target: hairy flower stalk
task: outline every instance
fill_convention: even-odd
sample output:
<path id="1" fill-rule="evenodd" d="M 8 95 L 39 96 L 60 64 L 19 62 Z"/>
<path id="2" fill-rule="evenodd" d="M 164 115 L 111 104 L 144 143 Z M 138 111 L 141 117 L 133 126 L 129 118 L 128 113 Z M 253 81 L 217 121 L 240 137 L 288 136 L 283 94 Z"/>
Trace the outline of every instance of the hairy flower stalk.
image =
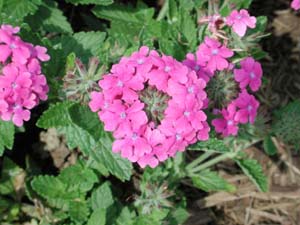
<path id="1" fill-rule="evenodd" d="M 89 100 L 89 93 L 93 90 L 99 90 L 99 85 L 98 87 L 97 82 L 101 77 L 105 69 L 104 66 L 99 67 L 100 62 L 97 57 L 93 57 L 89 59 L 89 62 L 87 67 L 82 63 L 80 59 L 76 58 L 76 60 L 73 55 L 70 55 L 68 59 L 68 63 L 65 76 L 63 79 L 64 82 L 63 91 L 67 99 L 73 101 L 77 101 L 82 103 L 87 104 Z"/>

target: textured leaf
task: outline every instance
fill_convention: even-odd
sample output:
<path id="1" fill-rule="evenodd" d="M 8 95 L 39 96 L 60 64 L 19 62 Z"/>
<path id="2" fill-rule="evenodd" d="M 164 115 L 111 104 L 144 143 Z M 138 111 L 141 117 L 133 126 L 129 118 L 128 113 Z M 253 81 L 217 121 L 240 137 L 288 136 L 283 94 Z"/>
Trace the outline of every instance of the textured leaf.
<path id="1" fill-rule="evenodd" d="M 50 106 L 49 109 L 44 112 L 37 122 L 37 126 L 45 129 L 53 127 L 66 126 L 70 125 L 71 124 L 71 120 L 69 115 L 68 110 L 74 103 L 66 102 L 61 102 Z"/>
<path id="2" fill-rule="evenodd" d="M 267 178 L 264 174 L 261 166 L 256 160 L 250 159 L 236 159 L 237 164 L 240 166 L 243 171 L 252 181 L 258 188 L 259 190 L 263 192 L 267 192 L 268 190 L 268 185 Z"/>
<path id="3" fill-rule="evenodd" d="M 115 1 L 111 0 L 66 0 L 66 2 L 71 3 L 76 5 L 81 4 L 91 4 L 102 5 L 106 6 L 111 4 Z"/>
<path id="4" fill-rule="evenodd" d="M 24 17 L 28 15 L 32 15 L 37 11 L 38 7 L 42 2 L 41 0 L 5 0 L 4 2 L 3 0 L 2 12 L 9 16 L 11 18 L 17 20 L 23 20 Z"/>
<path id="5" fill-rule="evenodd" d="M 41 29 L 48 32 L 70 33 L 73 33 L 72 28 L 66 17 L 64 16 L 62 11 L 61 10 L 57 8 L 57 3 L 51 0 L 47 0 L 43 2 L 43 3 L 35 14 L 26 18 L 26 22 L 30 23 L 31 28 L 36 30 Z"/>
<path id="6" fill-rule="evenodd" d="M 76 189 L 83 193 L 90 191 L 98 180 L 97 175 L 90 169 L 83 166 L 78 163 L 76 164 L 68 167 L 63 170 L 58 177 L 62 182 L 68 185 L 68 190 Z"/>
<path id="7" fill-rule="evenodd" d="M 88 156 L 93 149 L 96 148 L 97 144 L 95 140 L 88 132 L 76 125 L 73 124 L 68 126 L 58 128 L 58 132 L 65 135 L 67 140 L 67 144 L 70 149 L 73 149 L 78 147 L 82 151 L 84 155 Z"/>
<path id="8" fill-rule="evenodd" d="M 271 136 L 266 136 L 268 137 L 264 138 L 263 144 L 265 152 L 269 155 L 275 155 L 277 153 L 277 149 L 273 141 Z"/>
<path id="9" fill-rule="evenodd" d="M 14 126 L 12 122 L 8 122 L 0 120 L 0 155 L 1 157 L 3 153 L 5 148 L 12 149 L 14 141 L 14 138 L 15 130 Z"/>
<path id="10" fill-rule="evenodd" d="M 191 177 L 194 186 L 207 192 L 214 191 L 226 191 L 231 192 L 235 191 L 235 187 L 222 178 L 215 172 L 208 170 L 204 170 L 199 173 L 198 176 L 195 176 Z"/>
<path id="11" fill-rule="evenodd" d="M 106 210 L 102 208 L 95 210 L 92 214 L 89 220 L 88 221 L 87 225 L 105 225 L 106 223 Z"/>
<path id="12" fill-rule="evenodd" d="M 86 221 L 89 214 L 89 210 L 86 201 L 71 201 L 69 205 L 69 214 L 72 220 L 76 222 L 81 223 Z"/>
<path id="13" fill-rule="evenodd" d="M 98 145 L 91 154 L 91 155 L 94 159 L 96 161 L 104 165 L 110 172 L 112 174 L 117 177 L 122 181 L 129 180 L 131 176 L 132 170 L 132 163 L 130 162 L 126 159 L 120 157 L 120 155 L 112 152 L 112 142 L 111 138 L 108 133 L 103 132 L 101 136 L 100 141 Z"/>
<path id="14" fill-rule="evenodd" d="M 101 209 L 107 209 L 114 203 L 113 196 L 111 191 L 110 184 L 109 182 L 106 182 L 103 184 L 92 193 L 91 200 L 92 209 L 94 210 Z"/>
<path id="15" fill-rule="evenodd" d="M 225 145 L 224 141 L 218 139 L 213 137 L 210 137 L 209 140 L 205 141 L 200 141 L 193 145 L 188 148 L 189 150 L 210 151 L 221 153 L 231 152 L 230 151 L 229 146 Z"/>
<path id="16" fill-rule="evenodd" d="M 127 7 L 115 5 L 106 7 L 98 6 L 97 6 L 92 10 L 94 14 L 98 17 L 102 19 L 106 19 L 112 21 L 118 21 L 126 23 L 138 24 L 143 25 L 145 21 L 150 21 L 152 18 L 154 14 L 154 10 L 153 8 L 149 8 L 143 9 L 145 8 L 139 9 L 135 9 Z"/>
<path id="17" fill-rule="evenodd" d="M 102 46 L 106 36 L 106 33 L 102 32 L 97 32 L 92 31 L 88 32 L 82 32 L 76 33 L 72 36 L 63 36 L 57 40 L 59 44 L 64 52 L 65 57 L 67 57 L 70 53 L 74 52 L 77 56 L 81 58 L 82 61 L 86 63 L 88 61 L 89 57 L 95 56 L 99 56 L 100 55 Z"/>

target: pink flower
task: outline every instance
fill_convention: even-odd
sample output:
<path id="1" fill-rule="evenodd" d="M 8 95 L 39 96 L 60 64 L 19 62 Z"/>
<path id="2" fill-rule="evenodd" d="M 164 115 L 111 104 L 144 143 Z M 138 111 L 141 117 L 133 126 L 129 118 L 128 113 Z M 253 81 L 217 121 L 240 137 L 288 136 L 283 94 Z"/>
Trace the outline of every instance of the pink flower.
<path id="1" fill-rule="evenodd" d="M 177 121 L 178 129 L 178 130 L 183 129 L 187 131 L 193 131 L 194 129 L 199 130 L 203 129 L 203 125 L 202 122 L 206 121 L 207 117 L 205 113 L 201 110 L 202 106 L 203 105 L 199 105 L 198 101 L 191 95 L 190 95 L 186 97 L 185 101 L 180 104 L 176 103 L 176 102 L 171 100 L 168 105 L 169 105 L 165 112 L 166 118 L 173 121 Z"/>
<path id="2" fill-rule="evenodd" d="M 155 50 L 149 51 L 148 47 L 142 47 L 139 51 L 134 53 L 129 57 L 123 57 L 118 64 L 113 65 L 110 74 L 105 74 L 98 84 L 101 88 L 101 92 L 92 92 L 89 107 L 94 112 L 98 112 L 99 118 L 104 124 L 105 131 L 112 131 L 113 135 L 116 139 L 113 145 L 113 152 L 120 152 L 122 157 L 126 158 L 133 162 L 137 162 L 143 168 L 146 166 L 155 167 L 160 162 L 174 156 L 179 151 L 184 151 L 187 146 L 196 142 L 198 137 L 200 141 L 208 138 L 209 127 L 206 121 L 207 117 L 202 110 L 207 96 L 204 90 L 206 83 L 203 79 L 197 77 L 196 72 L 191 70 L 186 66 L 169 56 L 160 56 Z"/>
<path id="3" fill-rule="evenodd" d="M 221 112 L 223 118 L 213 119 L 212 121 L 212 125 L 214 126 L 217 133 L 222 133 L 223 136 L 226 137 L 230 135 L 237 135 L 238 131 L 238 122 L 236 119 L 236 105 L 233 103 L 232 103 L 228 105 L 227 109 L 223 109 Z"/>
<path id="4" fill-rule="evenodd" d="M 213 73 L 217 70 L 223 70 L 229 67 L 229 62 L 225 59 L 232 57 L 234 53 L 229 49 L 224 46 L 219 42 L 217 40 L 207 37 L 206 37 L 204 43 L 200 44 L 200 45 L 196 53 L 197 58 L 204 60 L 207 64 L 206 63 L 206 68 L 212 73 Z"/>
<path id="5" fill-rule="evenodd" d="M 210 79 L 213 75 L 213 74 L 206 70 L 205 71 L 205 67 L 206 63 L 200 59 L 196 59 L 195 55 L 191 53 L 189 53 L 186 55 L 186 59 L 183 62 L 184 66 L 185 65 L 192 70 L 194 70 L 197 74 L 198 77 L 203 79 L 206 83 L 208 83 Z"/>
<path id="6" fill-rule="evenodd" d="M 296 10 L 299 10 L 300 8 L 300 0 L 293 0 L 291 4 L 291 7 Z"/>
<path id="7" fill-rule="evenodd" d="M 119 100 L 115 100 L 109 107 L 105 109 L 105 111 L 99 113 L 100 119 L 104 122 L 105 126 L 105 130 L 110 131 L 114 131 L 114 136 L 119 137 L 125 136 L 127 133 L 138 129 L 143 125 L 147 124 L 147 118 L 146 114 L 142 109 L 144 108 L 144 104 L 138 101 L 134 102 L 131 107 L 127 107 Z M 131 122 L 134 121 L 134 123 Z"/>
<path id="8" fill-rule="evenodd" d="M 140 77 L 132 75 L 135 73 L 134 68 L 125 66 L 126 65 L 119 65 L 114 67 L 112 71 L 114 73 L 103 76 L 103 79 L 99 81 L 99 85 L 105 92 L 103 93 L 108 93 L 107 95 L 105 94 L 105 98 L 112 100 L 112 99 L 117 98 L 132 102 L 138 99 L 138 95 L 136 91 L 143 90 L 144 86 L 142 82 L 144 80 Z"/>
<path id="9" fill-rule="evenodd" d="M 143 132 L 134 132 L 132 133 L 127 133 L 127 135 L 122 139 L 116 140 L 113 144 L 113 152 L 121 152 L 121 156 L 128 159 L 133 162 L 137 161 L 142 157 L 148 154 L 152 151 L 152 147 L 151 146 L 143 135 Z"/>
<path id="10" fill-rule="evenodd" d="M 0 65 L 2 74 L 0 74 L 0 117 L 6 121 L 11 120 L 17 126 L 22 126 L 24 121 L 28 121 L 30 118 L 30 113 L 29 109 L 31 109 L 38 104 L 40 100 L 47 100 L 48 87 L 46 77 L 41 72 L 41 67 L 40 62 L 49 60 L 50 58 L 46 53 L 47 49 L 41 46 L 34 46 L 31 44 L 23 41 L 20 37 L 16 35 L 19 31 L 18 27 L 15 28 L 9 25 L 2 25 L 0 29 Z"/>
<path id="11" fill-rule="evenodd" d="M 257 114 L 257 110 L 259 106 L 259 102 L 257 101 L 253 95 L 248 94 L 246 90 L 243 90 L 242 93 L 240 93 L 238 98 L 235 101 L 236 106 L 239 108 L 238 113 L 237 111 L 235 119 L 240 123 L 244 124 L 248 122 L 249 121 L 252 125 L 254 122 Z"/>
<path id="12" fill-rule="evenodd" d="M 247 57 L 239 63 L 241 64 L 241 69 L 235 69 L 234 72 L 235 80 L 240 83 L 240 88 L 243 89 L 248 85 L 249 85 L 252 91 L 257 91 L 261 85 L 261 78 L 263 73 L 262 68 L 260 63 L 256 61 L 251 57 Z"/>
<path id="13" fill-rule="evenodd" d="M 226 24 L 230 26 L 232 26 L 234 32 L 238 34 L 241 38 L 242 37 L 246 34 L 247 27 L 254 28 L 255 28 L 256 24 L 256 19 L 254 16 L 250 16 L 247 10 L 243 9 L 239 12 L 236 10 L 232 11 L 230 15 L 226 18 Z"/>

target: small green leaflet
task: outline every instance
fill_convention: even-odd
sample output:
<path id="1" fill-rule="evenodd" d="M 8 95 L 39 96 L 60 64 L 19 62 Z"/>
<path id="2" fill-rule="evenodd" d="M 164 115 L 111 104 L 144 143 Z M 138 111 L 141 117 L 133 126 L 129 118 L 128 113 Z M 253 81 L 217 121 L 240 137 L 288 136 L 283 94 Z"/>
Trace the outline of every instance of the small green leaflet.
<path id="1" fill-rule="evenodd" d="M 93 210 L 102 209 L 108 209 L 114 202 L 112 193 L 111 189 L 110 184 L 109 182 L 104 182 L 100 187 L 93 191 L 91 198 L 91 205 Z"/>
<path id="2" fill-rule="evenodd" d="M 12 149 L 14 141 L 14 139 L 15 129 L 13 124 L 11 121 L 7 122 L 2 120 L 0 120 L 0 156 L 2 156 L 5 149 L 5 148 Z"/>
<path id="3" fill-rule="evenodd" d="M 100 208 L 94 211 L 93 212 L 90 217 L 88 221 L 87 225 L 105 225 L 106 223 L 106 209 Z"/>
<path id="4" fill-rule="evenodd" d="M 66 0 L 66 2 L 71 3 L 75 5 L 81 4 L 85 5 L 86 4 L 91 4 L 102 5 L 106 6 L 111 4 L 115 1 L 111 0 Z"/>
<path id="5" fill-rule="evenodd" d="M 240 166 L 243 171 L 252 181 L 258 188 L 259 190 L 263 192 L 267 192 L 268 190 L 268 185 L 267 178 L 264 174 L 261 166 L 256 160 L 252 159 L 235 159 L 236 163 Z"/>
<path id="6" fill-rule="evenodd" d="M 23 21 L 24 17 L 28 15 L 33 15 L 38 9 L 39 5 L 41 5 L 42 1 L 40 0 L 5 0 L 3 1 L 2 10 L 1 14 L 2 13 L 6 14 L 7 16 L 6 18 L 2 17 L 2 21 L 0 22 L 4 23 L 10 21 L 19 21 L 19 23 Z"/>
<path id="7" fill-rule="evenodd" d="M 98 118 L 97 114 L 90 111 L 87 106 L 83 106 L 76 103 L 62 102 L 50 106 L 48 110 L 43 113 L 37 123 L 38 126 L 45 129 L 52 127 L 57 128 L 59 132 L 64 134 L 67 138 L 67 143 L 70 149 L 78 147 L 85 155 L 90 157 L 95 160 L 97 164 L 101 164 L 111 173 L 123 181 L 125 180 L 129 180 L 131 176 L 132 164 L 127 160 L 120 157 L 119 154 L 112 153 L 112 140 L 111 135 L 104 131 L 101 123 Z"/>
<path id="8" fill-rule="evenodd" d="M 56 6 L 58 5 L 55 1 L 49 0 L 45 0 L 34 15 L 26 17 L 25 21 L 29 23 L 30 27 L 34 30 L 36 30 L 40 29 L 49 32 L 69 33 L 73 32 L 72 28 L 66 17 L 64 16 L 62 11 Z"/>
<path id="9" fill-rule="evenodd" d="M 228 146 L 226 145 L 225 144 L 223 140 L 220 140 L 214 137 L 210 137 L 209 140 L 205 141 L 201 141 L 196 143 L 188 148 L 189 150 L 202 151 L 212 151 L 218 153 L 222 153 L 231 152 Z"/>
<path id="10" fill-rule="evenodd" d="M 195 176 L 191 177 L 194 186 L 207 192 L 214 191 L 224 191 L 233 192 L 236 190 L 234 186 L 230 184 L 225 180 L 222 178 L 215 172 L 208 170 L 204 170 L 197 174 L 197 176 Z"/>

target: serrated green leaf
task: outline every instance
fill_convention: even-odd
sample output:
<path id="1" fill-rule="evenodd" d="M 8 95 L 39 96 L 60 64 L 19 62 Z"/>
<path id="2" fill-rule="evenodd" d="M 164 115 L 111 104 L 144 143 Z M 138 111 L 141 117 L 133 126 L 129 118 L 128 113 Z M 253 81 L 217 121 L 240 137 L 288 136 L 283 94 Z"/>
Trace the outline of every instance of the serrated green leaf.
<path id="1" fill-rule="evenodd" d="M 78 126 L 74 124 L 71 125 L 63 127 L 58 127 L 58 132 L 65 135 L 67 140 L 67 144 L 70 149 L 73 149 L 79 147 L 83 154 L 87 156 L 91 154 L 90 153 L 97 145 L 97 143 L 93 137 L 86 131 Z"/>
<path id="2" fill-rule="evenodd" d="M 91 198 L 91 205 L 93 210 L 102 209 L 107 209 L 114 203 L 113 196 L 111 190 L 110 183 L 108 182 L 103 183 L 100 187 L 93 191 Z"/>
<path id="3" fill-rule="evenodd" d="M 122 181 L 129 180 L 131 176 L 132 172 L 132 163 L 130 162 L 126 159 L 120 157 L 120 155 L 112 152 L 112 140 L 109 134 L 105 133 L 103 133 L 100 138 L 100 141 L 97 147 L 91 152 L 91 156 L 92 156 L 94 160 L 104 165 L 110 172 L 112 174 L 117 177 Z"/>
<path id="4" fill-rule="evenodd" d="M 71 26 L 67 19 L 63 14 L 63 12 L 56 6 L 58 5 L 55 1 L 49 0 L 45 0 L 41 6 L 40 6 L 35 14 L 26 18 L 25 20 L 29 23 L 32 29 L 37 30 L 41 29 L 48 32 L 70 33 L 74 32 L 73 31 Z"/>
<path id="5" fill-rule="evenodd" d="M 115 1 L 111 0 L 66 0 L 66 2 L 71 3 L 75 5 L 81 4 L 85 5 L 86 4 L 91 4 L 102 5 L 106 6 L 110 5 Z"/>
<path id="6" fill-rule="evenodd" d="M 189 150 L 200 151 L 210 151 L 218 153 L 222 153 L 231 152 L 231 151 L 227 145 L 225 144 L 223 140 L 220 140 L 214 137 L 210 137 L 209 140 L 205 141 L 200 141 L 193 145 L 188 148 Z"/>
<path id="7" fill-rule="evenodd" d="M 49 109 L 44 112 L 37 122 L 37 126 L 45 129 L 53 127 L 66 126 L 70 125 L 71 121 L 68 110 L 75 103 L 65 102 L 60 102 L 50 106 Z"/>
<path id="8" fill-rule="evenodd" d="M 208 170 L 204 170 L 197 174 L 197 176 L 192 176 L 192 181 L 194 186 L 207 192 L 214 191 L 224 191 L 233 192 L 236 190 L 234 186 L 230 184 L 225 180 L 222 178 L 215 172 Z"/>
<path id="9" fill-rule="evenodd" d="M 78 201 L 74 200 L 76 201 L 71 201 L 69 205 L 69 212 L 68 210 L 71 219 L 76 222 L 81 223 L 86 221 L 89 215 L 89 211 L 88 206 L 86 202 L 87 201 Z"/>
<path id="10" fill-rule="evenodd" d="M 74 189 L 78 190 L 83 193 L 90 191 L 98 180 L 97 176 L 91 169 L 87 168 L 82 165 L 78 163 L 75 163 L 77 164 L 68 167 L 63 170 L 58 177 L 62 182 L 68 185 L 68 190 L 74 190 Z"/>
<path id="11" fill-rule="evenodd" d="M 84 63 L 87 63 L 89 58 L 93 56 L 99 56 L 101 52 L 102 46 L 106 36 L 106 33 L 102 32 L 97 32 L 92 31 L 88 32 L 83 32 L 75 33 L 75 34 L 71 36 L 69 35 L 65 35 L 60 38 L 56 40 L 62 49 L 64 53 L 65 57 L 67 57 L 70 53 L 74 52 Z"/>
<path id="12" fill-rule="evenodd" d="M 189 215 L 188 211 L 185 209 L 181 207 L 177 208 L 173 211 L 173 209 L 169 214 L 167 218 L 167 220 L 169 223 L 169 225 L 173 225 L 184 224 L 184 222 L 188 219 Z"/>
<path id="13" fill-rule="evenodd" d="M 14 127 L 13 123 L 9 121 L 9 122 L 4 121 L 0 120 L 0 155 L 1 157 L 3 153 L 5 148 L 12 149 L 14 141 L 15 128 Z"/>
<path id="14" fill-rule="evenodd" d="M 123 207 L 122 210 L 115 223 L 117 224 L 115 225 L 133 225 L 133 221 L 136 216 L 135 211 L 131 212 L 128 207 Z"/>
<path id="15" fill-rule="evenodd" d="M 3 2 L 2 10 L 3 14 L 4 12 L 7 16 L 8 14 L 10 18 L 18 20 L 23 20 L 23 19 L 25 16 L 34 14 L 37 11 L 38 7 L 42 2 L 41 0 L 7 0 Z"/>
<path id="16" fill-rule="evenodd" d="M 258 188 L 259 190 L 263 192 L 267 192 L 268 190 L 268 185 L 267 178 L 264 174 L 261 166 L 256 160 L 252 159 L 234 159 L 243 171 Z"/>
<path id="17" fill-rule="evenodd" d="M 275 155 L 277 153 L 277 149 L 273 141 L 271 136 L 270 135 L 266 137 L 265 137 L 263 141 L 263 144 L 265 152 L 269 155 Z"/>
<path id="18" fill-rule="evenodd" d="M 8 195 L 9 194 L 13 196 L 15 196 L 15 188 L 14 184 L 25 174 L 24 170 L 18 166 L 18 165 L 8 158 L 6 157 L 5 156 L 2 162 L 2 169 L 0 179 L 0 194 L 4 195 Z"/>
<path id="19" fill-rule="evenodd" d="M 87 225 L 105 225 L 106 223 L 106 209 L 100 208 L 96 210 L 95 210 L 92 214 L 88 221 Z"/>

